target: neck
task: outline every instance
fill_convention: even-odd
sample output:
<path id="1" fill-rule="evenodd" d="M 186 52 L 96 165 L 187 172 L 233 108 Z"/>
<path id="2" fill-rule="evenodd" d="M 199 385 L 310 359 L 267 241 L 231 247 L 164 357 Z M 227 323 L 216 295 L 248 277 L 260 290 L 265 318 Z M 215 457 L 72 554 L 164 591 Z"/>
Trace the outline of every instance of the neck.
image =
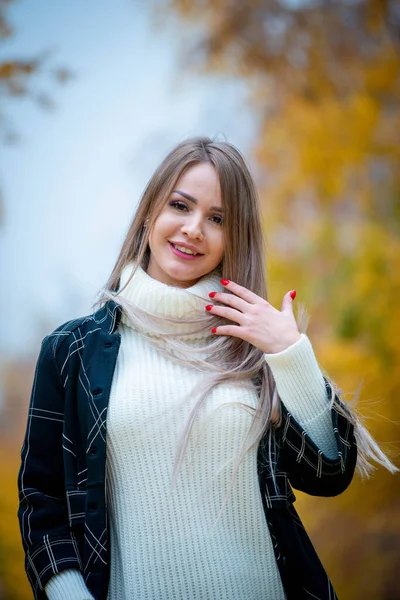
<path id="1" fill-rule="evenodd" d="M 139 266 L 135 269 L 134 263 L 128 263 L 121 273 L 120 286 L 121 291 L 117 296 L 123 308 L 122 322 L 126 325 L 138 328 L 144 333 L 152 335 L 180 334 L 184 337 L 206 337 L 210 331 L 190 334 L 196 326 L 195 320 L 198 326 L 205 323 L 205 305 L 209 303 L 209 292 L 214 291 L 223 291 L 220 281 L 221 273 L 217 270 L 204 276 L 193 285 L 186 288 L 171 286 L 152 278 Z"/>

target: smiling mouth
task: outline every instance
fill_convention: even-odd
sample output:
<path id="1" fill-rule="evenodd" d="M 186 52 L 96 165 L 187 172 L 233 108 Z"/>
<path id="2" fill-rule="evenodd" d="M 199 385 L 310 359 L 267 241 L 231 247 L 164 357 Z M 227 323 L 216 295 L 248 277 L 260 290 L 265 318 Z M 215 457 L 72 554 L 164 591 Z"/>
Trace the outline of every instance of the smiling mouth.
<path id="1" fill-rule="evenodd" d="M 173 248 L 174 248 L 180 252 L 193 256 L 200 256 L 201 254 L 183 246 L 169 242 Z"/>

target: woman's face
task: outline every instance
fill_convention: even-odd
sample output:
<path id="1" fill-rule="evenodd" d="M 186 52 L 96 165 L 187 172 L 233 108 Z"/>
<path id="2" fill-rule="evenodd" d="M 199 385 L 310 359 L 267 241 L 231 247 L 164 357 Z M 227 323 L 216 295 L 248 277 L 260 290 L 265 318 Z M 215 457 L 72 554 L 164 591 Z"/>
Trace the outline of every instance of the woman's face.
<path id="1" fill-rule="evenodd" d="M 224 240 L 223 227 L 223 214 L 220 185 L 215 168 L 209 163 L 199 163 L 187 169 L 177 182 L 171 195 L 151 229 L 149 238 L 150 258 L 147 272 L 151 277 L 167 284 L 179 287 L 191 287 L 203 276 L 214 270 L 220 263 L 223 257 Z"/>

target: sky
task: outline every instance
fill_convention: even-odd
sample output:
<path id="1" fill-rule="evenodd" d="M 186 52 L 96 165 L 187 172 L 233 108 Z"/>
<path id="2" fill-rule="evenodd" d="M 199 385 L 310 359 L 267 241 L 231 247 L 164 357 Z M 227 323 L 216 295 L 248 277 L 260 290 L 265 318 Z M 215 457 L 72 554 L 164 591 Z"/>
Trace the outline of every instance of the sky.
<path id="1" fill-rule="evenodd" d="M 185 64 L 188 47 L 199 31 L 181 22 L 178 17 L 164 12 L 161 2 L 130 0 L 57 0 L 16 0 L 7 12 L 16 34 L 0 46 L 0 59 L 33 57 L 48 51 L 47 69 L 62 66 L 71 70 L 74 77 L 64 86 L 56 86 L 46 73 L 34 80 L 34 91 L 47 91 L 56 105 L 53 111 L 44 111 L 28 99 L 15 99 L 5 104 L 4 111 L 21 138 L 17 144 L 1 147 L 0 181 L 5 207 L 4 222 L 0 231 L 0 357 L 7 360 L 37 354 L 42 338 L 64 321 L 90 313 L 98 292 L 108 279 L 143 188 L 164 155 L 177 143 L 188 136 L 223 134 L 246 154 L 250 149 L 256 132 L 257 122 L 246 101 L 248 92 L 243 83 L 232 78 L 199 74 Z"/>

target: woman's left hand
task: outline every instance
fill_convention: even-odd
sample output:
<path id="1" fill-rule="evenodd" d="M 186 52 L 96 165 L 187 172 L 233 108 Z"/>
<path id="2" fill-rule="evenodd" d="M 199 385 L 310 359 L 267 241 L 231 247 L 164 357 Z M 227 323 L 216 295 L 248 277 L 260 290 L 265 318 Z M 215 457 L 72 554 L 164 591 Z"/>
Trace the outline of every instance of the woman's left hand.
<path id="1" fill-rule="evenodd" d="M 252 344 L 264 353 L 273 354 L 285 350 L 301 338 L 292 309 L 292 303 L 295 296 L 295 290 L 284 295 L 280 311 L 273 307 L 270 303 L 244 287 L 232 281 L 221 280 L 222 285 L 233 293 L 213 292 L 209 295 L 214 300 L 227 306 L 208 305 L 206 308 L 211 314 L 219 316 L 234 322 L 235 324 L 223 325 L 211 330 L 217 335 L 227 335 L 240 338 Z"/>

